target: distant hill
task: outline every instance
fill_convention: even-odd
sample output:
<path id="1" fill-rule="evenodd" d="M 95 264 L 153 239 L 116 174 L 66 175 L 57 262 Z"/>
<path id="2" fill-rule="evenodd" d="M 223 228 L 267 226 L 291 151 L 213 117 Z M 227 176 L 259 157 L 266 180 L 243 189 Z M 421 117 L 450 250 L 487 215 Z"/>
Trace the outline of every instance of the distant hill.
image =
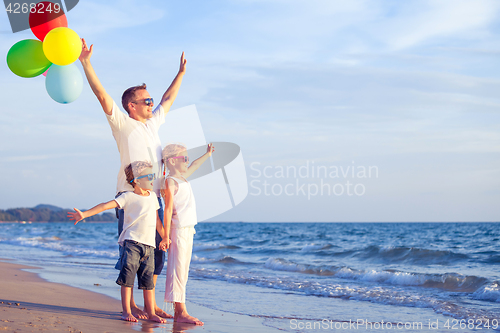
<path id="1" fill-rule="evenodd" d="M 56 206 L 44 204 L 40 204 L 32 208 L 15 208 L 4 210 L 0 210 L 0 221 L 10 221 L 14 222 L 19 221 L 42 222 L 68 222 L 67 212 L 74 210 L 64 209 Z M 90 223 L 92 221 L 109 222 L 117 220 L 116 215 L 114 213 L 107 212 L 84 219 Z"/>
<path id="2" fill-rule="evenodd" d="M 52 211 L 54 211 L 56 212 L 64 210 L 65 209 L 56 206 L 45 204 L 40 204 L 36 206 L 32 209 L 41 209 L 46 208 Z"/>

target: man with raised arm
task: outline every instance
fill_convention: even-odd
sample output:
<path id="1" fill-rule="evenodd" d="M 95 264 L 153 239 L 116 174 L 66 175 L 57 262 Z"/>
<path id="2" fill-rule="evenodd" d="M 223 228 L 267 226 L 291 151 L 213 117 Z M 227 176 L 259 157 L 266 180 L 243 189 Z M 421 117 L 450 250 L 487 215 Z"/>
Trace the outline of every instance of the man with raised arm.
<path id="1" fill-rule="evenodd" d="M 145 84 L 128 88 L 122 95 L 122 105 L 128 115 L 119 110 L 117 105 L 101 84 L 90 62 L 93 50 L 93 45 L 88 47 L 86 42 L 82 37 L 82 52 L 79 58 L 90 86 L 100 103 L 109 123 L 120 154 L 121 166 L 118 172 L 117 198 L 121 193 L 134 190 L 131 184 L 127 183 L 124 170 L 126 166 L 135 161 L 150 161 L 153 166 L 153 171 L 157 177 L 154 188 L 160 207 L 158 214 L 163 222 L 163 207 L 160 197 L 160 189 L 162 185 L 159 181 L 161 168 L 162 154 L 162 146 L 158 134 L 158 129 L 165 121 L 165 117 L 176 97 L 186 70 L 186 61 L 183 51 L 180 62 L 180 67 L 178 73 L 162 97 L 157 107 L 153 109 L 153 100 L 147 90 Z M 165 252 L 160 250 L 158 246 L 161 240 L 161 236 L 157 234 L 156 241 L 154 279 L 155 286 L 158 276 L 162 270 L 165 259 Z M 146 314 L 138 308 L 132 296 L 131 301 L 132 312 L 136 318 L 143 319 L 147 318 Z M 117 210 L 118 221 L 118 233 L 121 234 L 123 227 L 123 210 Z M 172 318 L 159 307 L 154 300 L 156 314 L 164 318 Z M 116 268 L 121 269 L 120 259 Z"/>

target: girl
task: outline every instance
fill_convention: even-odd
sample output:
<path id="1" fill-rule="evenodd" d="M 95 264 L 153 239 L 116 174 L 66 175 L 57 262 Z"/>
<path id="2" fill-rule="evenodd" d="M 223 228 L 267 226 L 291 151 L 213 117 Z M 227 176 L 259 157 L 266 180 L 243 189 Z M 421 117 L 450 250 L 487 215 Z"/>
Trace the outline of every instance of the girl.
<path id="1" fill-rule="evenodd" d="M 174 304 L 174 321 L 199 325 L 204 325 L 202 321 L 188 314 L 185 304 L 185 289 L 187 283 L 195 231 L 194 227 L 197 223 L 195 202 L 190 183 L 186 179 L 209 158 L 214 150 L 213 144 L 209 144 L 206 153 L 195 161 L 188 167 L 189 160 L 186 147 L 180 144 L 169 144 L 163 149 L 162 158 L 164 165 L 164 171 L 168 168 L 168 175 L 165 180 L 165 190 L 161 192 L 165 202 L 164 219 L 164 236 L 159 248 L 167 248 L 168 238 L 172 239 L 168 250 L 165 301 Z"/>

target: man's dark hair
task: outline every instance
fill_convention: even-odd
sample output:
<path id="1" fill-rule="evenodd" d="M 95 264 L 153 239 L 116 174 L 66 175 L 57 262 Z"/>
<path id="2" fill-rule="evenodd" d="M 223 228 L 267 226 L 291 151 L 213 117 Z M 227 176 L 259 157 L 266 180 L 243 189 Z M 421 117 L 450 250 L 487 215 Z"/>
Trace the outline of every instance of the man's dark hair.
<path id="1" fill-rule="evenodd" d="M 139 90 L 146 90 L 146 85 L 144 82 L 142 85 L 136 86 L 131 87 L 126 90 L 125 91 L 122 96 L 122 105 L 127 112 L 128 113 L 129 113 L 128 104 L 135 99 L 135 92 Z"/>

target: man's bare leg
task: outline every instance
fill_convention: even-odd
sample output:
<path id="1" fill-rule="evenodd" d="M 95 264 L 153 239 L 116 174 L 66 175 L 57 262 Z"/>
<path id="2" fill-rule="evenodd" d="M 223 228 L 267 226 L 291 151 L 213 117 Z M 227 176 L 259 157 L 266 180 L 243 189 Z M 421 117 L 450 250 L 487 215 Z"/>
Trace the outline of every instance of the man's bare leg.
<path id="1" fill-rule="evenodd" d="M 205 324 L 197 318 L 189 315 L 186 308 L 185 303 L 175 302 L 175 308 L 174 321 L 180 323 L 187 323 L 201 326 Z"/>
<path id="2" fill-rule="evenodd" d="M 162 323 L 166 323 L 165 319 L 158 316 L 155 312 L 154 293 L 154 289 L 150 290 L 145 290 L 143 291 L 144 297 L 145 310 L 148 316 L 148 319 L 155 322 Z"/>
<path id="3" fill-rule="evenodd" d="M 148 317 L 146 313 L 147 312 L 142 311 L 136 304 L 134 300 L 133 294 L 133 290 L 131 290 L 130 307 L 132 315 L 138 319 L 147 319 Z"/>
<path id="4" fill-rule="evenodd" d="M 123 286 L 121 286 L 121 292 L 122 310 L 123 310 L 121 318 L 123 320 L 133 322 L 138 322 L 137 318 L 135 318 L 131 311 L 130 306 L 130 302 L 132 290 L 132 288 Z"/>
<path id="5" fill-rule="evenodd" d="M 155 306 L 155 314 L 163 318 L 167 318 L 169 319 L 174 317 L 164 311 L 157 305 L 155 297 L 155 293 L 153 293 L 153 303 Z M 158 278 L 158 275 L 153 275 L 153 279 L 155 287 L 156 287 L 156 283 Z"/>

